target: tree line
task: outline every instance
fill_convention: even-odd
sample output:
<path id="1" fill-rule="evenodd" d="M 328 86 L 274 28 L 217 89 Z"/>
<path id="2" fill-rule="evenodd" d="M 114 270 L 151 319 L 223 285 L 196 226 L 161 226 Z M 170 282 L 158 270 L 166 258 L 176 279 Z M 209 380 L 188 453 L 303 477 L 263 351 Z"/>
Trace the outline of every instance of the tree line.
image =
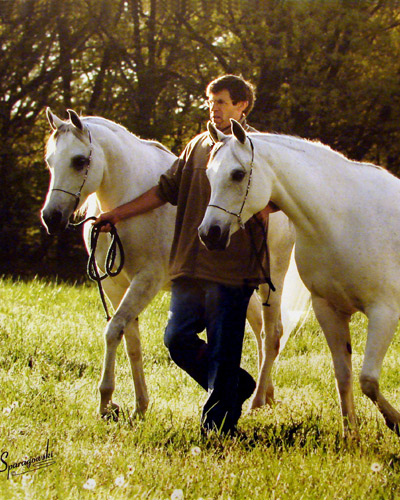
<path id="1" fill-rule="evenodd" d="M 85 258 L 80 234 L 67 233 L 50 238 L 41 227 L 39 214 L 48 186 L 48 175 L 44 163 L 44 145 L 50 131 L 43 112 L 48 105 L 61 117 L 66 117 L 66 109 L 71 108 L 84 115 L 100 115 L 122 124 L 140 137 L 158 139 L 178 154 L 190 138 L 204 129 L 207 119 L 204 90 L 209 81 L 225 73 L 240 74 L 255 84 L 257 99 L 248 121 L 260 130 L 287 133 L 321 141 L 354 159 L 374 162 L 386 167 L 396 175 L 400 173 L 399 119 L 400 115 L 400 0 L 220 0 L 0 0 L 0 185 L 2 189 L 0 200 L 0 273 L 49 273 L 81 275 Z"/>

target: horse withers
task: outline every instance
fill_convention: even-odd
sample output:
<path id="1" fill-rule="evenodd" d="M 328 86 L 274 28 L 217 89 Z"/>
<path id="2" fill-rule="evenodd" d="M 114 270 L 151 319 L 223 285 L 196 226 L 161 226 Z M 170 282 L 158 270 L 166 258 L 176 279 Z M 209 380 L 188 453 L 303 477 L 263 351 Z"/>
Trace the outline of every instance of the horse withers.
<path id="1" fill-rule="evenodd" d="M 364 360 L 360 376 L 361 389 L 377 406 L 389 427 L 399 434 L 400 414 L 383 396 L 379 386 L 379 378 L 384 357 L 396 329 L 400 315 L 400 181 L 385 170 L 371 164 L 354 162 L 324 145 L 289 136 L 257 133 L 247 135 L 239 123 L 232 121 L 232 136 L 226 136 L 210 125 L 210 132 L 217 144 L 211 155 L 207 171 L 212 189 L 210 202 L 199 230 L 200 235 L 206 245 L 229 246 L 230 237 L 240 225 L 272 201 L 285 213 L 294 224 L 296 232 L 296 260 L 301 278 L 311 293 L 313 309 L 326 337 L 332 356 L 346 435 L 356 428 L 352 383 L 351 342 L 349 324 L 352 314 L 357 311 L 365 313 L 369 320 L 367 341 Z M 222 241 L 210 241 L 210 236 L 218 233 Z"/>
<path id="2" fill-rule="evenodd" d="M 176 157 L 158 142 L 143 140 L 132 134 L 122 126 L 101 117 L 79 117 L 74 111 L 69 110 L 69 121 L 63 121 L 47 108 L 47 116 L 53 132 L 48 140 L 46 150 L 46 160 L 50 170 L 51 179 L 48 193 L 42 212 L 42 219 L 50 233 L 65 229 L 72 214 L 87 202 L 87 216 L 92 216 L 111 209 L 135 198 L 157 183 L 161 174 L 172 165 Z M 175 223 L 175 207 L 167 204 L 151 212 L 118 223 L 118 233 L 123 245 L 125 256 L 125 266 L 119 276 L 105 278 L 104 289 L 116 312 L 105 328 L 105 355 L 100 390 L 101 396 L 100 411 L 103 416 L 118 411 L 118 406 L 112 400 L 115 384 L 115 360 L 117 348 L 123 336 L 131 367 L 136 396 L 136 412 L 144 415 L 149 401 L 143 368 L 139 330 L 138 317 L 160 289 L 168 285 L 168 264 Z M 262 308 L 257 294 L 253 296 L 249 306 L 248 317 L 256 336 L 259 351 L 260 369 L 257 389 L 251 405 L 257 407 L 273 400 L 273 387 L 271 377 L 271 369 L 279 350 L 279 340 L 282 334 L 281 313 L 281 294 L 293 244 L 294 232 L 283 213 L 272 216 L 269 234 L 273 279 L 278 291 L 271 296 L 271 308 Z M 294 294 L 288 301 L 302 312 L 306 307 L 308 297 L 296 279 L 298 275 L 296 266 L 291 265 L 285 281 Z M 98 263 L 101 268 L 109 245 L 109 235 L 101 232 L 97 247 Z M 292 306 L 284 307 L 282 318 L 286 338 L 294 326 Z M 84 239 L 88 248 L 90 222 L 84 226 Z M 262 320 L 261 309 L 264 309 L 265 341 L 261 339 Z M 268 290 L 261 288 L 260 293 L 265 300 Z"/>

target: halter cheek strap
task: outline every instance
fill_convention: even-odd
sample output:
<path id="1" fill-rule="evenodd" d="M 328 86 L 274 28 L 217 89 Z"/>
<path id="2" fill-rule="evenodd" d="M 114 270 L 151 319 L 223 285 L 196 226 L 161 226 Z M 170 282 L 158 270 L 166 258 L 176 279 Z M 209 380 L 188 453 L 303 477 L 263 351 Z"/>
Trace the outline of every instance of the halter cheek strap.
<path id="1" fill-rule="evenodd" d="M 85 173 L 83 179 L 82 183 L 78 191 L 75 193 L 59 188 L 54 188 L 50 191 L 58 191 L 63 192 L 72 196 L 75 197 L 76 201 L 75 206 L 73 211 L 75 211 L 78 206 L 80 199 L 82 189 L 87 179 L 90 166 L 92 157 L 92 140 L 90 131 L 87 127 L 89 138 L 90 150 L 89 155 L 87 159 L 87 164 Z"/>
<path id="2" fill-rule="evenodd" d="M 254 155 L 254 147 L 253 143 L 249 137 L 248 137 L 251 147 L 252 155 L 251 159 L 249 177 L 247 186 L 244 198 L 240 209 L 237 213 L 230 211 L 225 208 L 218 205 L 213 204 L 209 204 L 208 207 L 212 207 L 216 208 L 236 217 L 238 220 L 239 225 L 242 230 L 245 226 L 242 219 L 242 214 L 248 195 L 251 183 L 253 169 Z"/>

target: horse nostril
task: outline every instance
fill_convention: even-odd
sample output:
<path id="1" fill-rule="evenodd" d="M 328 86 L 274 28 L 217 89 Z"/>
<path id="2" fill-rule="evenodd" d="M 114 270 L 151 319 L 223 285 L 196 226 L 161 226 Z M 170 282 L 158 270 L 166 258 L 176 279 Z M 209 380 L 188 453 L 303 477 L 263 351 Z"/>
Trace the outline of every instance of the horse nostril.
<path id="1" fill-rule="evenodd" d="M 50 234 L 56 232 L 56 231 L 61 229 L 62 216 L 62 212 L 58 210 L 54 210 L 49 214 L 43 213 L 43 221 L 47 229 Z"/>
<path id="2" fill-rule="evenodd" d="M 221 230 L 219 226 L 214 226 L 216 225 L 212 226 L 211 226 L 207 235 L 207 240 L 214 244 L 219 241 L 219 240 L 221 236 Z"/>
<path id="3" fill-rule="evenodd" d="M 226 248 L 227 237 L 226 236 L 218 225 L 213 225 L 208 230 L 207 234 L 201 234 L 201 238 L 206 247 L 210 250 L 222 250 Z"/>

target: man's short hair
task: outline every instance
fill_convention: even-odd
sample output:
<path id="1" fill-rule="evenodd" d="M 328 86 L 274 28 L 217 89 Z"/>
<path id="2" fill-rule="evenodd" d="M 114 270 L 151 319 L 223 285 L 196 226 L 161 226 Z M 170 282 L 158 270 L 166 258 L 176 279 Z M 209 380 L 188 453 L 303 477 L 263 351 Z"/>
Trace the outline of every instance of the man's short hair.
<path id="1" fill-rule="evenodd" d="M 206 93 L 207 97 L 211 93 L 215 94 L 224 90 L 228 90 L 233 104 L 240 102 L 248 101 L 248 105 L 244 112 L 246 116 L 250 113 L 253 107 L 255 98 L 255 91 L 253 85 L 240 76 L 232 75 L 225 75 L 214 80 L 207 86 Z"/>

